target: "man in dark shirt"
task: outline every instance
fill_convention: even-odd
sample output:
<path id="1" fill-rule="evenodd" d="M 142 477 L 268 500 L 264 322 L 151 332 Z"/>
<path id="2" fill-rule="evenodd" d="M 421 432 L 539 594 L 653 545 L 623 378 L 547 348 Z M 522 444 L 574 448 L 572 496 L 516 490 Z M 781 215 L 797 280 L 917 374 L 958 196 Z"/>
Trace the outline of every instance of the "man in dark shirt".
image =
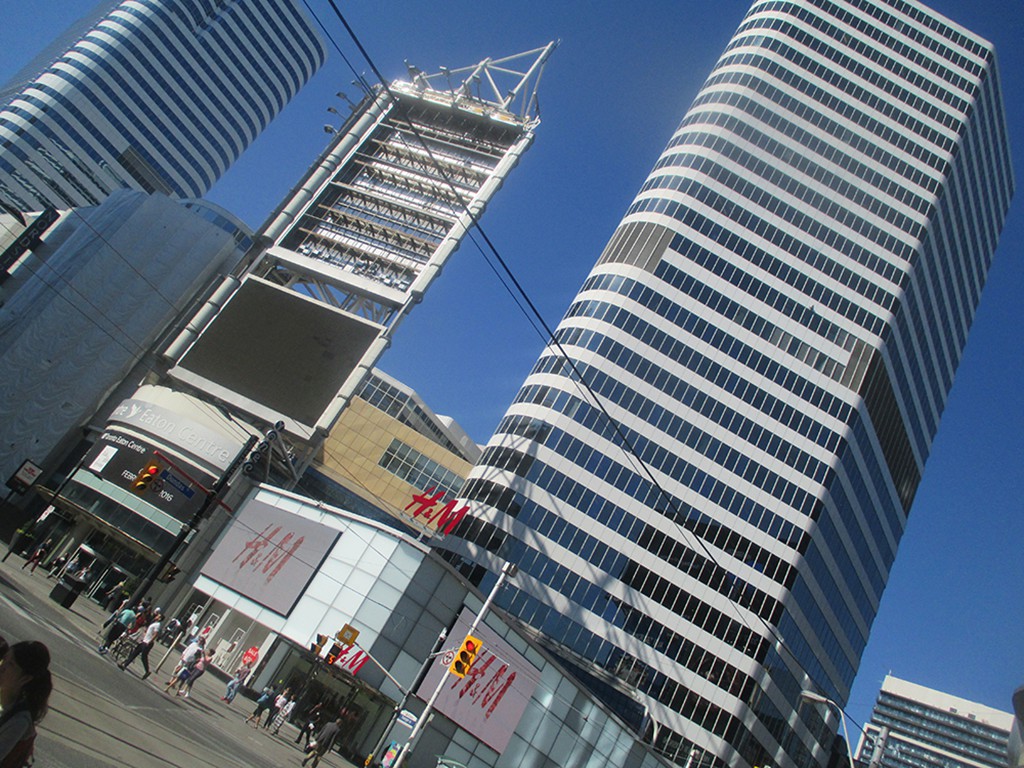
<path id="1" fill-rule="evenodd" d="M 312 760 L 311 768 L 316 768 L 321 758 L 332 749 L 335 742 L 341 731 L 343 721 L 340 715 L 335 721 L 326 723 L 317 734 L 315 738 L 315 746 L 306 756 L 301 762 L 304 767 L 308 761 Z"/>

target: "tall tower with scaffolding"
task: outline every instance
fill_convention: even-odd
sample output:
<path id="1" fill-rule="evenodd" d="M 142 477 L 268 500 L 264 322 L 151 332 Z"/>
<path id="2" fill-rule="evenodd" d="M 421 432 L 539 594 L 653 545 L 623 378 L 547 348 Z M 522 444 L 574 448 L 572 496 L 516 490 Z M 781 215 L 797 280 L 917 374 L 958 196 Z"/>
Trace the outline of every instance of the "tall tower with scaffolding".
<path id="1" fill-rule="evenodd" d="M 258 245 L 235 273 L 220 284 L 164 354 L 174 386 L 213 400 L 256 426 L 282 424 L 286 448 L 270 451 L 264 473 L 285 484 L 298 479 L 358 387 L 389 344 L 395 329 L 422 297 L 530 144 L 538 125 L 537 90 L 543 69 L 556 43 L 502 59 L 487 59 L 472 67 L 428 74 L 408 64 L 409 80 L 369 88 L 339 130 L 324 127 L 335 136 L 323 154 L 269 218 Z"/>

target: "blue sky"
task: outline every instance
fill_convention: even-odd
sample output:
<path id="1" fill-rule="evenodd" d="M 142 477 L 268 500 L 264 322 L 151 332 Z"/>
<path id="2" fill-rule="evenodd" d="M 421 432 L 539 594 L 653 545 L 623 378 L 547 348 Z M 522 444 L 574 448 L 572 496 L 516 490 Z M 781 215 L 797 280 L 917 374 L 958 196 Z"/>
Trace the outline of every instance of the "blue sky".
<path id="1" fill-rule="evenodd" d="M 633 3 L 592 2 L 507 3 L 461 0 L 438 3 L 411 1 L 338 4 L 385 78 L 405 76 L 404 59 L 430 72 L 536 48 L 555 38 L 561 41 L 546 70 L 540 91 L 541 122 L 535 143 L 483 216 L 482 225 L 552 328 L 557 323 L 749 5 L 735 0 Z M 857 725 L 866 721 L 885 673 L 1008 711 L 1012 690 L 1024 682 L 1024 568 L 1019 560 L 1024 534 L 1020 488 L 1024 473 L 1024 351 L 1021 341 L 1024 324 L 1024 206 L 1017 193 L 951 395 L 847 709 Z M 466 241 L 423 302 L 403 325 L 380 367 L 417 389 L 436 411 L 453 416 L 479 443 L 487 440 L 543 346 L 476 248 Z M 354 97 L 353 74 L 334 50 L 326 66 L 209 196 L 256 228 L 325 145 L 328 105 L 346 111 L 334 94 L 341 89 Z M 996 43 L 1019 184 L 1024 176 L 1024 4 L 1019 0 L 940 1 L 931 6 Z M 86 0 L 7 4 L 0 32 L 0 80 L 5 80 L 66 25 L 93 6 Z M 373 76 L 325 0 L 308 1 L 356 69 Z"/>

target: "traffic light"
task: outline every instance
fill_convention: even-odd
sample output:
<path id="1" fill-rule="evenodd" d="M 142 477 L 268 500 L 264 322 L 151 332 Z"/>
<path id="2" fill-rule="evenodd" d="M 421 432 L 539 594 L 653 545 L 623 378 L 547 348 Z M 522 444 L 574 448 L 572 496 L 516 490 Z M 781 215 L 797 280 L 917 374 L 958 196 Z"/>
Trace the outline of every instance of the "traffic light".
<path id="1" fill-rule="evenodd" d="M 314 655 L 319 656 L 323 646 L 328 640 L 327 636 L 323 634 L 317 634 L 315 642 L 310 643 L 310 649 Z"/>
<path id="2" fill-rule="evenodd" d="M 172 562 L 167 562 L 156 579 L 160 582 L 167 583 L 173 581 L 177 574 L 180 573 L 180 569 Z"/>
<path id="3" fill-rule="evenodd" d="M 462 644 L 449 668 L 450 673 L 458 677 L 462 678 L 468 673 L 477 655 L 480 651 L 482 647 L 481 641 L 476 637 L 467 635 Z"/>
<path id="4" fill-rule="evenodd" d="M 161 471 L 161 465 L 155 461 L 151 461 L 139 470 L 131 487 L 131 491 L 138 495 L 143 495 L 148 491 L 159 486 L 159 475 Z"/>
<path id="5" fill-rule="evenodd" d="M 333 643 L 325 658 L 326 664 L 331 667 L 337 660 L 342 650 L 342 646 L 337 643 Z"/>

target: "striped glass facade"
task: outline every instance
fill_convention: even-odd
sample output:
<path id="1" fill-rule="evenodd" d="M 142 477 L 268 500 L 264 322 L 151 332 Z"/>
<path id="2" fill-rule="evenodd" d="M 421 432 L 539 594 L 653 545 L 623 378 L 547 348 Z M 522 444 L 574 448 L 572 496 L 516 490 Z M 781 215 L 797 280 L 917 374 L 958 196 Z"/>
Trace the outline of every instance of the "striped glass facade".
<path id="1" fill-rule="evenodd" d="M 505 560 L 519 564 L 520 576 L 503 593 L 503 607 L 530 627 L 667 757 L 685 766 L 808 766 L 825 762 L 836 725 L 816 707 L 800 706 L 802 689 L 845 703 L 866 643 L 995 250 L 1014 186 L 994 51 L 988 43 L 921 5 L 900 0 L 766 0 L 754 3 L 647 179 L 492 438 L 463 492 L 474 513 L 446 543 L 448 558 L 484 587 Z"/>
<path id="2" fill-rule="evenodd" d="M 113 3 L 76 28 L 77 37 L 66 34 L 9 83 L 0 102 L 0 199 L 23 211 L 97 204 L 115 189 L 126 187 L 186 198 L 203 196 L 326 60 L 322 40 L 295 0 L 125 0 Z"/>

